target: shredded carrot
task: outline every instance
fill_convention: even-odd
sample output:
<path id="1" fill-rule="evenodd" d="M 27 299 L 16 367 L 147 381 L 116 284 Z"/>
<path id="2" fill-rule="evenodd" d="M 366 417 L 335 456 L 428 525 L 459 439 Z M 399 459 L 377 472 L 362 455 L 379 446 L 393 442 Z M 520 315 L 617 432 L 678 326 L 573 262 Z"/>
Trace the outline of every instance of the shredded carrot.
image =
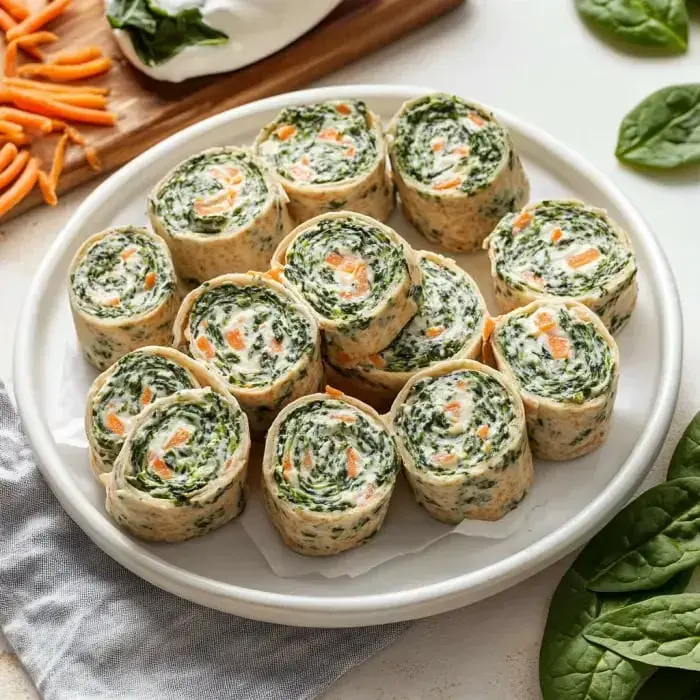
<path id="1" fill-rule="evenodd" d="M 227 342 L 232 349 L 237 350 L 244 350 L 246 347 L 245 338 L 241 330 L 237 328 L 231 330 L 226 333 L 226 338 Z"/>
<path id="2" fill-rule="evenodd" d="M 325 393 L 335 398 L 339 398 L 344 397 L 344 393 L 334 388 L 329 385 L 326 385 L 325 389 Z"/>
<path id="3" fill-rule="evenodd" d="M 551 240 L 554 244 L 555 243 L 559 242 L 563 236 L 563 232 L 561 228 L 555 228 L 552 232 L 551 236 Z"/>
<path id="4" fill-rule="evenodd" d="M 341 103 L 336 106 L 336 111 L 341 114 L 346 115 L 350 114 L 351 113 L 351 109 L 348 105 L 344 103 Z"/>
<path id="5" fill-rule="evenodd" d="M 51 182 L 49 177 L 45 171 L 39 169 L 38 174 L 38 184 L 45 202 L 47 204 L 55 207 L 58 201 L 55 189 Z"/>
<path id="6" fill-rule="evenodd" d="M 110 92 L 109 88 L 77 85 L 63 85 L 59 83 L 49 83 L 19 78 L 7 78 L 3 80 L 7 86 L 16 87 L 36 91 L 55 93 L 68 93 L 72 94 L 81 93 L 101 95 L 107 96 Z"/>
<path id="7" fill-rule="evenodd" d="M 462 409 L 462 405 L 460 401 L 455 400 L 447 403 L 444 407 L 444 411 L 453 417 L 457 416 L 461 413 Z"/>
<path id="8" fill-rule="evenodd" d="M 144 281 L 144 287 L 146 290 L 150 290 L 154 287 L 157 280 L 157 276 L 155 272 L 151 271 L 146 274 Z"/>
<path id="9" fill-rule="evenodd" d="M 58 37 L 55 33 L 48 31 L 39 31 L 33 33 L 24 35 L 14 40 L 23 48 L 35 46 L 47 43 L 52 43 L 58 41 Z"/>
<path id="10" fill-rule="evenodd" d="M 368 361 L 377 368 L 380 369 L 385 366 L 385 362 L 383 358 L 378 354 L 372 354 L 367 357 Z"/>
<path id="11" fill-rule="evenodd" d="M 459 186 L 462 181 L 459 177 L 455 177 L 448 180 L 444 180 L 434 184 L 432 186 L 434 190 L 442 191 L 445 190 L 452 189 Z"/>
<path id="12" fill-rule="evenodd" d="M 0 189 L 6 187 L 16 179 L 22 171 L 29 160 L 30 156 L 29 152 L 26 149 L 18 152 L 9 165 L 0 172 Z"/>
<path id="13" fill-rule="evenodd" d="M 20 36 L 32 33 L 36 31 L 57 17 L 65 11 L 70 4 L 72 0 L 54 0 L 37 13 L 31 14 L 26 18 L 7 32 L 7 39 L 10 41 Z"/>
<path id="14" fill-rule="evenodd" d="M 530 212 L 524 211 L 513 221 L 513 231 L 520 231 L 527 227 L 531 223 L 533 216 Z"/>
<path id="15" fill-rule="evenodd" d="M 489 426 L 485 424 L 482 424 L 477 430 L 477 434 L 479 438 L 484 439 L 488 436 L 489 430 Z"/>
<path id="16" fill-rule="evenodd" d="M 7 88 L 6 91 L 17 106 L 40 115 L 73 121 L 105 126 L 113 126 L 116 122 L 116 115 L 110 112 L 91 109 L 65 104 L 48 97 L 37 98 L 14 88 Z"/>
<path id="17" fill-rule="evenodd" d="M 201 336 L 197 339 L 196 344 L 197 348 L 202 352 L 206 359 L 210 359 L 214 358 L 216 353 L 212 344 L 206 336 Z"/>
<path id="18" fill-rule="evenodd" d="M 351 447 L 346 448 L 347 470 L 347 474 L 349 478 L 356 478 L 361 470 L 361 458 L 357 451 Z"/>
<path id="19" fill-rule="evenodd" d="M 290 458 L 289 454 L 286 454 L 283 460 L 283 474 L 285 478 L 288 482 L 293 471 L 293 465 Z"/>
<path id="20" fill-rule="evenodd" d="M 148 405 L 151 401 L 153 397 L 153 393 L 150 387 L 146 386 L 143 390 L 140 398 L 140 402 L 142 406 Z"/>
<path id="21" fill-rule="evenodd" d="M 263 275 L 277 282 L 281 282 L 282 278 L 283 268 L 278 267 L 276 268 L 272 268 Z"/>
<path id="22" fill-rule="evenodd" d="M 98 109 L 105 109 L 107 105 L 107 100 L 104 96 L 86 93 L 55 93 L 50 97 L 58 102 L 76 106 Z M 42 99 L 46 97 L 46 92 L 29 90 L 20 89 L 21 93 L 38 99 Z"/>
<path id="23" fill-rule="evenodd" d="M 285 141 L 292 137 L 296 132 L 296 127 L 289 125 L 281 125 L 277 127 L 275 132 L 277 136 L 280 140 Z"/>
<path id="24" fill-rule="evenodd" d="M 169 449 L 173 447 L 179 447 L 183 445 L 187 442 L 191 435 L 190 431 L 182 427 L 178 427 L 175 431 L 168 439 L 163 446 L 163 449 Z"/>
<path id="25" fill-rule="evenodd" d="M 494 319 L 491 317 L 487 317 L 484 323 L 484 327 L 482 333 L 482 339 L 485 343 L 489 340 L 492 333 L 496 325 Z"/>
<path id="26" fill-rule="evenodd" d="M 20 37 L 10 42 L 6 49 L 4 60 L 4 73 L 5 77 L 13 77 L 16 73 L 16 61 L 18 50 L 20 47 L 26 50 L 32 50 L 31 53 L 41 59 L 41 52 L 32 48 L 40 44 L 56 41 L 58 38 L 54 33 L 44 31 Z"/>
<path id="27" fill-rule="evenodd" d="M 69 82 L 97 76 L 107 72 L 111 66 L 111 59 L 106 57 L 76 65 L 66 65 L 35 63 L 25 64 L 18 69 L 18 74 L 22 77 L 32 78 L 37 77 L 41 77 L 62 82 Z"/>
<path id="28" fill-rule="evenodd" d="M 0 118 L 0 132 L 3 134 L 23 134 L 23 129 L 21 125 Z"/>
<path id="29" fill-rule="evenodd" d="M 456 463 L 458 461 L 458 457 L 453 454 L 444 453 L 440 453 L 433 456 L 432 461 L 437 464 L 442 465 L 448 465 Z"/>
<path id="30" fill-rule="evenodd" d="M 84 150 L 87 162 L 90 168 L 94 171 L 98 172 L 102 170 L 102 164 L 98 154 L 95 148 L 90 146 L 86 146 Z"/>
<path id="31" fill-rule="evenodd" d="M 548 342 L 551 354 L 554 359 L 563 359 L 569 356 L 571 346 L 568 340 L 563 337 L 550 335 L 548 338 Z"/>
<path id="32" fill-rule="evenodd" d="M 27 18 L 30 13 L 28 8 L 22 3 L 17 0 L 0 0 L 0 6 L 5 10 L 17 21 L 21 21 Z"/>
<path id="33" fill-rule="evenodd" d="M 50 63 L 58 65 L 73 65 L 85 63 L 94 59 L 102 57 L 102 50 L 97 46 L 92 45 L 80 49 L 63 51 L 50 58 Z"/>
<path id="34" fill-rule="evenodd" d="M 557 325 L 555 321 L 549 313 L 545 312 L 540 312 L 535 319 L 535 322 L 539 330 L 544 333 L 548 333 L 556 329 Z"/>
<path id="35" fill-rule="evenodd" d="M 58 180 L 63 169 L 65 157 L 65 153 L 69 138 L 68 134 L 64 132 L 59 139 L 55 148 L 53 156 L 52 164 L 49 176 L 49 180 L 54 188 L 57 186 Z"/>
<path id="36" fill-rule="evenodd" d="M 107 413 L 105 420 L 105 424 L 108 429 L 113 433 L 119 435 L 123 435 L 125 432 L 125 428 L 124 424 L 121 420 L 116 414 L 112 413 Z"/>
<path id="37" fill-rule="evenodd" d="M 17 109 L 10 107 L 0 107 L 0 119 L 5 119 L 14 123 L 27 127 L 37 129 L 45 133 L 50 133 L 53 128 L 51 120 L 45 117 L 23 110 Z"/>
<path id="38" fill-rule="evenodd" d="M 18 153 L 17 147 L 13 144 L 7 142 L 0 150 L 0 172 L 10 164 Z"/>
<path id="39" fill-rule="evenodd" d="M 426 329 L 425 334 L 427 337 L 432 339 L 438 337 L 443 334 L 445 330 L 445 326 L 433 326 Z"/>
<path id="40" fill-rule="evenodd" d="M 167 465 L 165 461 L 160 457 L 155 457 L 152 462 L 152 466 L 157 475 L 166 480 L 172 478 L 172 471 Z"/>
<path id="41" fill-rule="evenodd" d="M 3 31 L 7 32 L 11 29 L 17 26 L 17 22 L 4 10 L 0 8 L 0 27 Z"/>
<path id="42" fill-rule="evenodd" d="M 27 134 L 21 133 L 20 134 L 14 133 L 7 133 L 0 136 L 0 143 L 8 142 L 14 144 L 18 146 L 31 144 L 31 140 Z"/>
<path id="43" fill-rule="evenodd" d="M 18 42 L 16 40 L 9 43 L 6 48 L 3 65 L 4 76 L 14 76 L 16 73 L 16 61 L 18 49 Z"/>
<path id="44" fill-rule="evenodd" d="M 590 248 L 578 254 L 566 258 L 566 262 L 571 268 L 576 269 L 597 260 L 600 256 L 600 252 L 595 248 Z"/>

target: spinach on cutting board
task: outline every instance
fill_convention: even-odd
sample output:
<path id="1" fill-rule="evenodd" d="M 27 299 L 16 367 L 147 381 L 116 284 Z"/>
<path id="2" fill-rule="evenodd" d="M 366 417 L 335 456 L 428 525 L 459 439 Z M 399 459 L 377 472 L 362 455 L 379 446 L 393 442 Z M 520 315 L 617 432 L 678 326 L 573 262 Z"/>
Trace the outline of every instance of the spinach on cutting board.
<path id="1" fill-rule="evenodd" d="M 228 42 L 228 35 L 209 26 L 203 20 L 199 7 L 186 8 L 172 15 L 158 6 L 153 0 L 111 0 L 107 12 L 107 18 L 111 28 L 124 30 L 129 36 L 135 51 L 144 64 L 152 66 L 166 62 L 187 46 L 194 45 L 219 45 Z"/>
<path id="2" fill-rule="evenodd" d="M 673 454 L 668 481 L 649 490 L 630 503 L 587 545 L 561 580 L 552 599 L 540 649 L 540 686 L 544 700 L 700 700 L 700 667 L 700 594 L 684 594 L 700 556 L 700 416 L 699 412 L 685 431 Z"/>

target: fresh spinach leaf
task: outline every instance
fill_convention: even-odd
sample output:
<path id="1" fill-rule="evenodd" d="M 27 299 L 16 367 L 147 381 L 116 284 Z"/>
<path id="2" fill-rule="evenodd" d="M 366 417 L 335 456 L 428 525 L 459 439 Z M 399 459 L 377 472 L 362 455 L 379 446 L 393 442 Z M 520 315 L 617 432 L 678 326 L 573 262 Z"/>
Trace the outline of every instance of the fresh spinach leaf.
<path id="1" fill-rule="evenodd" d="M 668 468 L 667 477 L 668 480 L 691 476 L 700 476 L 700 412 L 698 412 L 687 426 L 674 451 Z"/>
<path id="2" fill-rule="evenodd" d="M 684 0 L 575 0 L 578 13 L 595 26 L 625 41 L 640 45 L 663 47 L 673 52 L 683 52 L 687 51 L 688 31 L 688 14 Z"/>
<path id="3" fill-rule="evenodd" d="M 630 700 L 644 682 L 653 672 L 653 667 L 630 661 L 611 651 L 592 643 L 583 637 L 583 628 L 599 616 L 650 596 L 680 592 L 686 589 L 692 575 L 692 570 L 677 575 L 662 588 L 652 591 L 618 595 L 596 594 L 586 589 L 586 581 L 591 573 L 590 564 L 591 558 L 584 549 L 560 583 L 552 600 L 541 646 L 539 666 L 540 686 L 544 700 Z"/>
<path id="4" fill-rule="evenodd" d="M 657 588 L 678 572 L 695 567 L 700 561 L 700 477 L 688 477 L 663 483 L 645 492 L 623 509 L 589 544 L 584 552 L 588 558 L 588 589 L 599 592 L 627 592 Z"/>
<path id="5" fill-rule="evenodd" d="M 658 90 L 647 97 L 624 118 L 620 126 L 616 151 L 617 159 L 627 163 L 656 168 L 668 169 L 700 162 L 700 83 L 671 86 Z"/>
<path id="6" fill-rule="evenodd" d="M 591 621 L 585 628 L 583 634 L 587 640 L 611 650 L 631 661 L 656 666 L 683 669 L 691 671 L 700 671 L 700 594 L 682 594 L 658 596 L 608 612 Z"/>
<path id="7" fill-rule="evenodd" d="M 693 672 L 667 668 L 663 668 L 655 672 L 633 699 L 638 700 L 698 700 L 700 696 L 700 674 Z"/>
<path id="8" fill-rule="evenodd" d="M 203 21 L 200 9 L 196 7 L 186 8 L 173 15 L 160 8 L 151 0 L 111 0 L 106 17 L 113 28 L 124 30 L 129 36 L 135 51 L 144 63 L 151 66 L 160 64 L 168 60 L 188 45 L 218 45 L 228 42 L 228 35 L 209 26 Z"/>

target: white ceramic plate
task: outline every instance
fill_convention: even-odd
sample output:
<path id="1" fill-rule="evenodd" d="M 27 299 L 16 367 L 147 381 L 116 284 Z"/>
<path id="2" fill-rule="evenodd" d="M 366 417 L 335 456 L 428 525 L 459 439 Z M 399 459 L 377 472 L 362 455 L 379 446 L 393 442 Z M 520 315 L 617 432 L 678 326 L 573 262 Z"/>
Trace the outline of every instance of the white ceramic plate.
<path id="1" fill-rule="evenodd" d="M 607 209 L 631 235 L 639 263 L 640 298 L 636 312 L 618 339 L 623 363 L 610 440 L 594 454 L 570 463 L 536 463 L 536 481 L 528 499 L 537 512 L 517 533 L 500 540 L 450 535 L 419 553 L 396 558 L 358 577 L 327 579 L 317 575 L 294 578 L 276 577 L 237 522 L 201 539 L 175 545 L 149 545 L 130 538 L 109 519 L 103 507 L 103 492 L 90 477 L 86 451 L 58 445 L 50 429 L 49 411 L 59 363 L 55 348 L 65 347 L 69 326 L 65 275 L 73 253 L 90 234 L 116 224 L 145 222 L 145 194 L 171 167 L 188 155 L 215 145 L 247 143 L 284 106 L 329 99 L 362 98 L 386 121 L 404 101 L 430 90 L 401 86 L 342 86 L 282 95 L 228 111 L 176 134 L 122 168 L 88 197 L 56 240 L 33 282 L 18 329 L 15 360 L 15 388 L 21 414 L 49 485 L 70 515 L 103 550 L 140 576 L 162 588 L 206 606 L 257 619 L 298 625 L 349 626 L 388 622 L 434 614 L 475 602 L 524 580 L 582 544 L 620 508 L 643 479 L 666 435 L 679 385 L 682 333 L 680 308 L 674 281 L 661 249 L 639 214 L 611 183 L 583 159 L 541 131 L 499 111 L 498 115 L 510 130 L 532 181 L 532 199 L 574 196 Z M 484 254 L 458 256 L 459 261 L 474 275 L 495 313 Z M 429 247 L 396 213 L 391 222 L 415 247 Z"/>

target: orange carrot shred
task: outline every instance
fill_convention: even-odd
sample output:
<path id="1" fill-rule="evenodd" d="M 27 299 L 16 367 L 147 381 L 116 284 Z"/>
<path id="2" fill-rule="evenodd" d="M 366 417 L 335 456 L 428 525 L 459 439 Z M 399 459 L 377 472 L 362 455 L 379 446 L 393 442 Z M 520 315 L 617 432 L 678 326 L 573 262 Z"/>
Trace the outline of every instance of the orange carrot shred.
<path id="1" fill-rule="evenodd" d="M 446 180 L 441 181 L 432 185 L 433 189 L 440 191 L 451 189 L 458 187 L 462 181 L 459 177 L 453 177 L 452 179 Z"/>
<path id="2" fill-rule="evenodd" d="M 533 219 L 533 215 L 528 211 L 524 211 L 513 221 L 513 231 L 520 231 L 527 227 Z"/>
<path id="3" fill-rule="evenodd" d="M 144 282 L 144 286 L 146 290 L 150 290 L 154 287 L 157 280 L 157 276 L 155 272 L 151 271 L 146 274 Z"/>
<path id="4" fill-rule="evenodd" d="M 0 107 L 0 119 L 4 119 L 23 126 L 37 129 L 45 133 L 49 133 L 53 130 L 53 125 L 50 119 L 30 112 L 25 110 L 16 109 L 11 107 Z"/>
<path id="5" fill-rule="evenodd" d="M 425 334 L 427 337 L 432 339 L 438 337 L 443 334 L 445 330 L 445 326 L 433 326 L 426 329 Z"/>
<path id="6" fill-rule="evenodd" d="M 56 187 L 61 173 L 63 169 L 65 157 L 65 153 L 70 135 L 63 133 L 59 139 L 55 148 L 53 156 L 49 179 L 53 187 Z"/>
<path id="7" fill-rule="evenodd" d="M 24 168 L 30 157 L 29 151 L 25 150 L 20 150 L 9 165 L 0 172 L 0 189 L 6 187 L 17 178 Z"/>
<path id="8" fill-rule="evenodd" d="M 246 347 L 245 338 L 241 330 L 237 328 L 231 330 L 226 333 L 226 339 L 230 347 L 235 350 L 244 350 Z"/>
<path id="9" fill-rule="evenodd" d="M 108 429 L 113 433 L 119 435 L 124 435 L 125 431 L 125 427 L 123 422 L 121 420 L 116 414 L 112 413 L 107 413 L 105 420 L 105 424 Z"/>
<path id="10" fill-rule="evenodd" d="M 21 21 L 27 18 L 30 13 L 28 8 L 22 3 L 17 0 L 0 0 L 0 6 L 10 14 L 16 21 Z"/>
<path id="11" fill-rule="evenodd" d="M 39 169 L 38 174 L 38 182 L 40 190 L 44 199 L 45 203 L 51 206 L 56 206 L 58 201 L 56 192 L 51 182 L 49 177 L 45 171 Z"/>
<path id="12" fill-rule="evenodd" d="M 185 444 L 190 437 L 191 434 L 190 431 L 182 427 L 178 427 L 175 431 L 168 439 L 163 446 L 163 449 L 169 449 L 173 447 L 179 447 Z"/>
<path id="13" fill-rule="evenodd" d="M 116 122 L 116 115 L 110 112 L 91 109 L 65 104 L 48 97 L 35 97 L 14 88 L 7 88 L 6 91 L 14 103 L 21 108 L 45 116 L 105 126 L 113 126 Z"/>
<path id="14" fill-rule="evenodd" d="M 0 150 L 0 172 L 10 164 L 18 153 L 18 149 L 15 145 L 11 143 L 6 143 Z"/>
<path id="15" fill-rule="evenodd" d="M 67 93 L 55 93 L 50 97 L 58 102 L 76 106 L 98 109 L 105 109 L 107 105 L 107 100 L 105 96 L 86 93 L 77 93 L 73 94 Z M 24 95 L 38 99 L 46 98 L 46 93 L 41 91 L 27 90 L 19 88 L 18 90 Z"/>
<path id="16" fill-rule="evenodd" d="M 54 0 L 37 13 L 31 14 L 25 19 L 7 32 L 7 39 L 10 41 L 20 36 L 32 33 L 36 31 L 60 15 L 70 4 L 72 0 Z"/>
<path id="17" fill-rule="evenodd" d="M 21 125 L 0 118 L 0 132 L 3 134 L 23 134 L 23 129 Z"/>
<path id="18" fill-rule="evenodd" d="M 73 85 L 63 85 L 59 83 L 49 83 L 19 78 L 7 78 L 3 80 L 7 86 L 23 88 L 24 89 L 54 93 L 82 93 L 102 95 L 108 95 L 110 91 L 109 88 L 104 88 L 91 86 Z"/>
<path id="19" fill-rule="evenodd" d="M 485 320 L 484 326 L 482 334 L 482 339 L 485 343 L 489 340 L 492 333 L 496 325 L 494 319 L 488 316 Z"/>
<path id="20" fill-rule="evenodd" d="M 27 134 L 21 133 L 19 134 L 14 132 L 12 133 L 7 133 L 0 136 L 0 143 L 4 144 L 4 143 L 8 142 L 19 146 L 31 144 L 31 140 Z"/>
<path id="21" fill-rule="evenodd" d="M 140 402 L 142 406 L 147 406 L 151 401 L 153 396 L 153 392 L 147 385 L 143 390 L 140 398 Z"/>
<path id="22" fill-rule="evenodd" d="M 325 389 L 325 393 L 335 398 L 339 398 L 344 397 L 344 393 L 336 389 L 329 385 L 326 385 Z"/>
<path id="23" fill-rule="evenodd" d="M 336 111 L 341 114 L 346 115 L 350 114 L 351 110 L 349 106 L 345 103 L 341 103 L 336 106 Z"/>
<path id="24" fill-rule="evenodd" d="M 102 51 L 98 46 L 92 45 L 80 49 L 63 51 L 50 58 L 50 63 L 57 65 L 75 65 L 85 63 L 94 59 L 102 57 Z"/>
<path id="25" fill-rule="evenodd" d="M 296 132 L 296 127 L 287 124 L 278 126 L 275 132 L 277 136 L 280 140 L 285 141 L 292 137 Z"/>
<path id="26" fill-rule="evenodd" d="M 11 29 L 17 26 L 17 22 L 12 18 L 10 14 L 5 11 L 4 9 L 0 9 L 0 27 L 3 31 L 7 32 Z"/>
<path id="27" fill-rule="evenodd" d="M 29 63 L 22 66 L 18 69 L 18 76 L 28 78 L 41 77 L 62 82 L 69 82 L 97 76 L 107 72 L 111 66 L 111 59 L 107 57 L 98 59 L 75 65 L 44 64 L 42 63 Z"/>
<path id="28" fill-rule="evenodd" d="M 482 424 L 477 430 L 477 434 L 482 440 L 486 438 L 488 436 L 489 430 L 489 426 L 485 424 Z"/>
<path id="29" fill-rule="evenodd" d="M 569 356 L 571 347 L 569 341 L 564 337 L 549 335 L 548 341 L 551 354 L 554 359 L 563 359 Z"/>
<path id="30" fill-rule="evenodd" d="M 197 339 L 196 344 L 197 348 L 202 352 L 206 359 L 212 359 L 216 355 L 214 348 L 212 344 L 206 336 L 201 336 Z"/>
<path id="31" fill-rule="evenodd" d="M 86 146 L 84 150 L 89 167 L 94 171 L 98 172 L 102 170 L 102 164 L 97 152 L 95 148 L 90 146 Z"/>
<path id="32" fill-rule="evenodd" d="M 354 448 L 350 447 L 346 448 L 347 470 L 347 474 L 349 478 L 356 478 L 360 471 L 361 465 L 361 461 L 360 456 Z"/>
<path id="33" fill-rule="evenodd" d="M 597 260 L 600 256 L 600 252 L 595 248 L 590 248 L 578 254 L 571 256 L 566 259 L 567 263 L 571 268 L 576 269 Z"/>
<path id="34" fill-rule="evenodd" d="M 372 354 L 367 357 L 368 361 L 377 368 L 380 369 L 385 366 L 385 362 L 383 358 L 378 354 Z"/>

